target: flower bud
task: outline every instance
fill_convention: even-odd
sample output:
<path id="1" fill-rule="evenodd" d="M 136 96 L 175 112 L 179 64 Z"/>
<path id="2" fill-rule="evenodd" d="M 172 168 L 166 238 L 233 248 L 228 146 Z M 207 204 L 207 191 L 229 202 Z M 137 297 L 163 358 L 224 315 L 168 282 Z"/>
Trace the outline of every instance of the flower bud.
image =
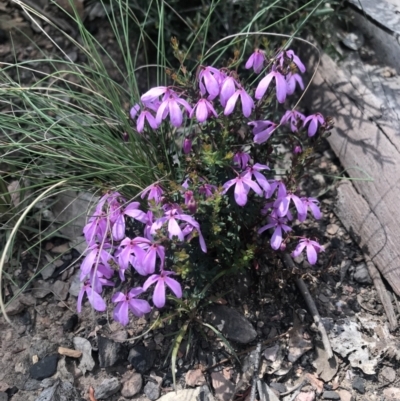
<path id="1" fill-rule="evenodd" d="M 188 208 L 188 209 L 192 214 L 196 213 L 197 209 L 197 205 L 196 201 L 194 197 L 192 197 L 188 202 L 187 204 Z"/>
<path id="2" fill-rule="evenodd" d="M 302 153 L 302 149 L 301 147 L 297 145 L 297 147 L 296 145 L 293 151 L 294 154 L 298 154 Z"/>
<path id="3" fill-rule="evenodd" d="M 189 154 L 191 152 L 192 146 L 192 141 L 190 139 L 186 138 L 185 139 L 183 143 L 183 153 L 185 154 Z"/>
<path id="4" fill-rule="evenodd" d="M 286 243 L 282 242 L 280 246 L 280 250 L 283 251 L 287 250 L 286 249 Z"/>

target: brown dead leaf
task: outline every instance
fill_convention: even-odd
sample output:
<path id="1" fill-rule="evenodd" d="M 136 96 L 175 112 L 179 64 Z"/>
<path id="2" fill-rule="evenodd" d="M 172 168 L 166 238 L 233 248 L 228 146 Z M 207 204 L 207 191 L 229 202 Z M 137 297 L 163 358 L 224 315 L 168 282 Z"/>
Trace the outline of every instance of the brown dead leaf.
<path id="1" fill-rule="evenodd" d="M 92 386 L 90 386 L 89 389 L 89 401 L 99 401 L 95 398 L 94 394 L 94 390 Z"/>

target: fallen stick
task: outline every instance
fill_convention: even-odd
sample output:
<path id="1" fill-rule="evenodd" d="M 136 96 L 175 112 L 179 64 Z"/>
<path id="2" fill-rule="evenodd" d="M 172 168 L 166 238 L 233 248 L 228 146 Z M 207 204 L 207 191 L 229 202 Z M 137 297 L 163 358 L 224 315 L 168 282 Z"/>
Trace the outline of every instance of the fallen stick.
<path id="1" fill-rule="evenodd" d="M 398 324 L 395 312 L 391 301 L 390 296 L 382 280 L 380 273 L 371 260 L 368 256 L 364 255 L 369 274 L 370 274 L 379 297 L 383 305 L 389 324 L 389 330 L 394 331 L 398 328 Z"/>
<path id="2" fill-rule="evenodd" d="M 250 401 L 255 401 L 256 392 L 257 386 L 259 379 L 258 374 L 261 356 L 261 351 L 262 345 L 260 341 L 257 345 L 256 349 L 255 358 L 254 368 L 253 377 L 253 381 L 251 391 Z"/>
<path id="3" fill-rule="evenodd" d="M 317 327 L 320 333 L 323 344 L 326 351 L 329 359 L 333 357 L 333 353 L 327 333 L 323 324 L 317 308 L 315 303 L 305 283 L 302 279 L 298 278 L 295 281 L 298 288 L 302 295 L 312 316 Z M 295 266 L 294 262 L 289 254 L 285 253 L 284 256 L 284 262 L 287 267 L 292 270 Z"/>

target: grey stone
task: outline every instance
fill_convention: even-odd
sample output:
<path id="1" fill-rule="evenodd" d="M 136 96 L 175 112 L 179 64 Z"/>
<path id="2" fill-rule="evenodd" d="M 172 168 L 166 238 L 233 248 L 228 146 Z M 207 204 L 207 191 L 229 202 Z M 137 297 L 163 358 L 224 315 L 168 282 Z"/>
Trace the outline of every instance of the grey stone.
<path id="1" fill-rule="evenodd" d="M 35 285 L 33 289 L 32 294 L 35 298 L 41 298 L 39 299 L 46 297 L 47 295 L 51 293 L 51 285 L 50 283 L 45 281 L 39 280 Z"/>
<path id="2" fill-rule="evenodd" d="M 121 344 L 114 341 L 106 337 L 98 336 L 98 345 L 99 365 L 101 368 L 110 367 L 114 365 L 118 360 L 120 358 Z"/>
<path id="3" fill-rule="evenodd" d="M 235 384 L 229 380 L 225 378 L 223 374 L 219 372 L 212 372 L 211 375 L 212 385 L 215 391 L 215 396 L 218 400 L 223 401 L 230 401 L 233 397 L 235 390 Z"/>
<path id="4" fill-rule="evenodd" d="M 153 401 L 157 400 L 160 396 L 161 392 L 160 388 L 158 384 L 152 381 L 148 381 L 144 388 L 144 392 L 147 397 L 152 401 Z"/>
<path id="5" fill-rule="evenodd" d="M 60 280 L 57 280 L 53 285 L 52 289 L 56 298 L 60 300 L 64 301 L 67 299 L 69 290 L 69 284 Z"/>
<path id="6" fill-rule="evenodd" d="M 365 392 L 365 385 L 364 381 L 360 376 L 356 376 L 353 381 L 352 384 L 352 388 L 359 392 L 360 394 L 364 394 Z"/>
<path id="7" fill-rule="evenodd" d="M 25 381 L 24 384 L 23 390 L 28 391 L 34 391 L 39 389 L 43 386 L 41 386 L 41 382 L 35 379 L 29 379 Z"/>
<path id="8" fill-rule="evenodd" d="M 198 387 L 194 389 L 189 389 L 174 391 L 172 391 L 163 396 L 158 400 L 163 401 L 197 401 L 197 398 L 200 393 L 200 387 Z"/>
<path id="9" fill-rule="evenodd" d="M 63 401 L 80 400 L 80 398 L 77 391 L 74 386 L 70 383 L 57 380 L 53 386 L 45 389 L 36 399 L 35 401 L 52 401 L 56 400 L 59 401 Z"/>
<path id="10" fill-rule="evenodd" d="M 138 345 L 131 349 L 129 353 L 128 360 L 133 367 L 134 367 L 137 372 L 141 373 L 145 373 L 149 371 L 152 367 L 155 361 L 156 355 L 155 351 L 147 349 L 147 348 L 141 345 Z"/>
<path id="11" fill-rule="evenodd" d="M 235 309 L 222 305 L 214 305 L 206 310 L 206 320 L 224 335 L 226 338 L 236 342 L 245 344 L 254 340 L 257 336 L 257 332 L 249 321 Z"/>
<path id="12" fill-rule="evenodd" d="M 69 291 L 69 293 L 73 296 L 78 297 L 80 290 L 83 284 L 80 280 L 80 271 L 77 271 L 74 275 L 72 281 L 71 280 L 71 285 Z"/>
<path id="13" fill-rule="evenodd" d="M 12 301 L 7 305 L 6 310 L 7 315 L 14 316 L 12 315 L 16 315 L 22 312 L 25 308 L 25 307 L 21 302 L 19 298 L 18 297 Z"/>
<path id="14" fill-rule="evenodd" d="M 94 392 L 95 398 L 100 399 L 106 399 L 113 395 L 114 394 L 119 391 L 121 385 L 117 378 L 113 377 L 114 378 L 108 378 L 102 381 L 99 385 L 95 387 Z"/>
<path id="15" fill-rule="evenodd" d="M 331 400 L 340 400 L 340 397 L 338 393 L 334 391 L 324 391 L 322 395 L 322 399 Z"/>
<path id="16" fill-rule="evenodd" d="M 369 274 L 367 267 L 365 263 L 364 263 L 357 265 L 355 268 L 354 276 L 353 276 L 355 281 L 362 284 L 371 284 L 372 280 Z"/>
<path id="17" fill-rule="evenodd" d="M 48 356 L 36 363 L 30 367 L 30 375 L 32 379 L 41 380 L 47 378 L 55 374 L 57 369 L 58 354 Z"/>
<path id="18" fill-rule="evenodd" d="M 391 383 L 396 379 L 396 372 L 393 368 L 385 366 L 386 367 L 383 367 L 379 375 L 379 378 L 382 380 L 380 381 Z"/>
<path id="19" fill-rule="evenodd" d="M 131 398 L 140 392 L 141 388 L 142 388 L 143 382 L 142 375 L 138 373 L 133 373 L 124 383 L 121 391 L 121 395 L 126 398 Z"/>
<path id="20" fill-rule="evenodd" d="M 0 401 L 8 401 L 8 394 L 5 392 L 0 392 Z"/>
<path id="21" fill-rule="evenodd" d="M 91 353 L 92 353 L 92 349 L 91 345 L 89 341 L 83 338 L 79 337 L 74 337 L 73 339 L 73 343 L 76 350 L 82 351 L 82 356 L 80 361 L 79 368 L 82 372 L 85 375 L 86 371 L 90 371 L 94 368 L 95 364 L 94 360 Z"/>

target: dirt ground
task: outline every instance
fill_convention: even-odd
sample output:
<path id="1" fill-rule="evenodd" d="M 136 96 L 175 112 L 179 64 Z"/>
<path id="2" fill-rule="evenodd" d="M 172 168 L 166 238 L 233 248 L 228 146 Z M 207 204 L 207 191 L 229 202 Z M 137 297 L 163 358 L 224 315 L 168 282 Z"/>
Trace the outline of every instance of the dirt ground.
<path id="1" fill-rule="evenodd" d="M 320 196 L 323 219 L 303 225 L 309 236 L 318 236 L 326 250 L 315 267 L 310 266 L 304 257 L 297 258 L 295 272 L 284 264 L 251 266 L 240 278 L 219 284 L 215 292 L 223 295 L 227 288 L 233 289 L 228 295 L 213 298 L 213 304 L 198 319 L 215 323 L 219 314 L 223 315 L 221 330 L 234 347 L 242 364 L 235 362 L 226 346 L 211 329 L 203 330 L 194 325 L 190 338 L 185 338 L 178 353 L 177 369 L 178 395 L 184 389 L 194 388 L 209 389 L 208 400 L 251 400 L 252 382 L 259 377 L 258 400 L 310 401 L 315 400 L 369 401 L 400 400 L 398 331 L 391 332 L 378 294 L 372 283 L 362 252 L 335 216 L 335 183 L 330 177 L 342 171 L 327 143 L 320 151 L 311 171 L 307 189 L 314 196 Z M 180 320 L 166 321 L 156 330 L 148 331 L 160 313 L 156 311 L 123 327 L 111 319 L 111 309 L 104 313 L 94 313 L 86 302 L 81 314 L 76 317 L 76 299 L 78 262 L 57 277 L 45 274 L 17 301 L 8 307 L 12 325 L 0 317 L 0 401 L 85 400 L 107 399 L 111 401 L 161 399 L 172 390 L 172 378 L 168 355 L 174 336 L 181 324 Z M 0 33 L 0 56 L 4 63 L 38 57 L 38 50 L 27 42 L 25 36 L 14 32 L 12 43 L 3 22 Z M 35 31 L 19 10 L 6 1 L 0 8 L 0 15 L 18 26 L 49 54 L 56 51 L 43 34 Z M 329 359 L 316 324 L 295 282 L 294 277 L 303 277 L 319 312 L 333 351 L 333 357 Z M 117 58 L 111 30 L 102 20 L 92 19 L 93 30 L 97 37 Z M 54 239 L 44 244 L 48 260 L 57 258 L 69 245 Z M 46 30 L 67 53 L 77 59 L 81 57 L 71 43 L 47 26 Z M 36 261 L 27 259 L 14 273 L 15 278 L 32 273 L 38 268 Z M 55 265 L 69 264 L 77 255 L 67 251 Z M 392 295 L 392 301 L 398 314 L 400 309 L 396 296 Z M 33 76 L 26 76 L 26 84 L 32 80 Z M 195 399 L 186 394 L 186 401 Z M 96 29 L 96 24 L 102 24 L 102 29 Z"/>

